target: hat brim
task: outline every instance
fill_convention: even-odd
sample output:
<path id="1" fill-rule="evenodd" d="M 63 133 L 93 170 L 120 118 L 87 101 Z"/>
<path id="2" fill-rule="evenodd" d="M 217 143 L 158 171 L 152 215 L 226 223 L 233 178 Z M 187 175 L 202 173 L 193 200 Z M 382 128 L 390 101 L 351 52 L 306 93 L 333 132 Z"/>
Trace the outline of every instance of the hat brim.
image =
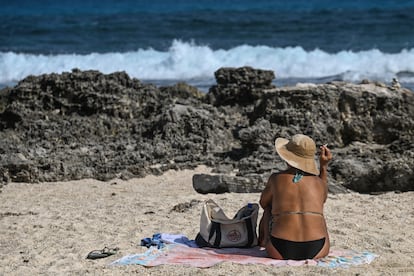
<path id="1" fill-rule="evenodd" d="M 319 175 L 319 173 L 320 173 L 315 160 L 314 158 L 307 158 L 301 157 L 293 153 L 286 148 L 286 146 L 289 142 L 289 140 L 284 138 L 277 138 L 275 141 L 275 149 L 279 156 L 291 166 L 295 168 L 299 169 L 305 172 L 315 175 Z"/>

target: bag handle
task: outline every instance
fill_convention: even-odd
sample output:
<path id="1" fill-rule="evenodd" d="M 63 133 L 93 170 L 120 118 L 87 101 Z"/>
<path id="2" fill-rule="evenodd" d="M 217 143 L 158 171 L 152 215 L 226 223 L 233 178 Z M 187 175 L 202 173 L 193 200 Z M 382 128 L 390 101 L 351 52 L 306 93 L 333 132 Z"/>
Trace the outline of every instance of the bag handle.
<path id="1" fill-rule="evenodd" d="M 253 227 L 251 217 L 250 217 L 245 220 L 247 229 L 248 237 L 248 242 L 246 246 L 247 247 L 251 247 L 252 243 L 253 245 L 254 238 Z"/>
<path id="2" fill-rule="evenodd" d="M 219 247 L 220 246 L 221 236 L 221 232 L 220 223 L 213 221 L 212 220 L 212 225 L 210 231 L 209 238 L 209 242 L 215 233 L 215 238 L 214 245 L 215 247 Z"/>

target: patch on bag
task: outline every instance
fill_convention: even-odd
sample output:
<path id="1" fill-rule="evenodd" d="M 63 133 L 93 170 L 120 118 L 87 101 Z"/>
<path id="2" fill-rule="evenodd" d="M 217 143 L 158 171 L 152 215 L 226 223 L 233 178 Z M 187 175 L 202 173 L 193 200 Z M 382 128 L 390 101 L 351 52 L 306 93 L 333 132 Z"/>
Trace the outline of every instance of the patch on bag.
<path id="1" fill-rule="evenodd" d="M 232 242 L 237 242 L 241 240 L 241 233 L 237 230 L 231 230 L 233 231 L 229 231 L 226 237 L 227 237 L 228 240 Z"/>

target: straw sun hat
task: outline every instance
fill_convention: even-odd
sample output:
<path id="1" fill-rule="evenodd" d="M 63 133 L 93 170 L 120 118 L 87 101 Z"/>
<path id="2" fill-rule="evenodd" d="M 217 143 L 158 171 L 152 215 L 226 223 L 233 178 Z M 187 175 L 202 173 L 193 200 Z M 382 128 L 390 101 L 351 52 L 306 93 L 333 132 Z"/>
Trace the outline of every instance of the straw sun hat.
<path id="1" fill-rule="evenodd" d="M 275 141 L 275 147 L 277 152 L 281 158 L 285 161 L 291 166 L 295 168 L 299 169 L 310 174 L 319 175 L 319 170 L 317 167 L 315 159 L 316 145 L 312 138 L 302 134 L 296 134 L 290 140 L 283 138 L 277 138 Z"/>

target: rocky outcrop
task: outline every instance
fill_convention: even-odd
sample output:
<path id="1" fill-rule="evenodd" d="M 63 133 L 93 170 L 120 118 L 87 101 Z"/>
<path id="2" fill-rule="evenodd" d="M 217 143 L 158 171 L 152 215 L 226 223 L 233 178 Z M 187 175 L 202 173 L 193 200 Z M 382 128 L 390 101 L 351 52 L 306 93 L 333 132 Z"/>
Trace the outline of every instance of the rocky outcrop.
<path id="1" fill-rule="evenodd" d="M 216 193 L 216 194 L 229 192 L 238 193 L 258 193 L 262 191 L 264 187 L 263 184 L 266 180 L 257 175 L 257 177 L 252 177 L 250 178 L 219 174 L 207 175 L 209 174 L 195 174 L 193 177 L 193 187 L 198 193 L 205 194 L 212 193 Z"/>
<path id="2" fill-rule="evenodd" d="M 271 172 L 283 169 L 284 165 L 274 153 L 273 144 L 276 137 L 289 137 L 297 133 L 303 133 L 313 137 L 318 144 L 328 144 L 335 154 L 329 171 L 330 189 L 331 193 L 344 192 L 350 189 L 361 192 L 402 191 L 414 190 L 414 132 L 414 95 L 412 91 L 367 81 L 362 84 L 335 82 L 317 85 L 309 84 L 278 88 L 272 87 L 274 72 L 245 67 L 241 68 L 222 68 L 216 72 L 217 84 L 206 94 L 182 82 L 170 87 L 161 87 L 145 84 L 121 72 L 106 75 L 96 71 L 79 71 L 28 77 L 15 86 L 0 91 L 0 180 L 4 183 L 10 181 L 33 182 L 93 178 L 104 180 L 119 177 L 126 179 L 151 174 L 159 174 L 168 169 L 192 168 L 200 164 L 212 166 L 216 175 L 206 182 L 209 176 L 203 176 L 193 184 L 202 192 L 243 191 L 253 192 L 261 189 Z"/>
<path id="3" fill-rule="evenodd" d="M 240 68 L 221 68 L 215 72 L 215 77 L 218 84 L 211 87 L 208 94 L 208 102 L 216 106 L 241 104 L 242 105 L 250 105 L 262 96 L 264 89 L 274 88 L 272 82 L 275 77 L 274 71 L 255 69 L 248 67 L 242 67 Z"/>

